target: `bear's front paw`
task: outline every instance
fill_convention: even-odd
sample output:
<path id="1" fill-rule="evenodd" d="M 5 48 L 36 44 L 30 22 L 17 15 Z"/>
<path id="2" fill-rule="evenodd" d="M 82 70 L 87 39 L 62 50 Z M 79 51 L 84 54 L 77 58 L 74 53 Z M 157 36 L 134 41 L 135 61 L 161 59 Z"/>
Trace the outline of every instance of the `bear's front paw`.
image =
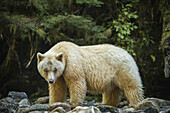
<path id="1" fill-rule="evenodd" d="M 62 107 L 64 110 L 69 111 L 71 110 L 71 105 L 67 103 L 57 102 L 53 104 L 48 107 L 48 110 L 51 111 L 58 107 Z"/>
<path id="2" fill-rule="evenodd" d="M 70 102 L 67 103 L 72 107 L 70 108 L 74 108 L 81 105 L 81 104 Z"/>

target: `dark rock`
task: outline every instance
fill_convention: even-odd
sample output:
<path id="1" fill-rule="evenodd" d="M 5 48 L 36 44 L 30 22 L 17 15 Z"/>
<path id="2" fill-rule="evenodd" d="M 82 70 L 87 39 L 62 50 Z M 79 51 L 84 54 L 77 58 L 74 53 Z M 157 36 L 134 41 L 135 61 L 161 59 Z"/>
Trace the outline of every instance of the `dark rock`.
<path id="1" fill-rule="evenodd" d="M 167 109 L 163 112 L 161 113 L 170 113 L 170 108 Z"/>
<path id="2" fill-rule="evenodd" d="M 159 111 L 160 111 L 161 108 L 158 106 L 167 106 L 169 101 L 167 100 L 160 99 L 156 98 L 147 98 L 145 99 L 136 105 L 135 108 L 137 110 L 144 110 L 151 106 Z"/>
<path id="3" fill-rule="evenodd" d="M 16 109 L 18 107 L 18 103 L 14 102 L 16 101 L 12 99 L 13 98 L 7 97 L 0 100 L 0 106 L 4 107 L 2 108 L 12 109 Z"/>
<path id="4" fill-rule="evenodd" d="M 1 102 L 10 103 L 11 104 L 15 104 L 15 100 L 14 100 L 10 97 L 5 97 L 7 98 L 2 98 L 0 101 Z"/>
<path id="5" fill-rule="evenodd" d="M 170 101 L 169 100 L 165 100 L 165 101 L 168 107 L 169 105 L 170 107 Z"/>
<path id="6" fill-rule="evenodd" d="M 93 100 L 89 102 L 88 101 L 87 106 L 94 106 L 95 102 L 95 100 Z"/>
<path id="7" fill-rule="evenodd" d="M 125 110 L 121 110 L 123 111 L 118 113 L 139 113 L 136 111 Z"/>
<path id="8" fill-rule="evenodd" d="M 101 112 L 118 112 L 119 111 L 118 108 L 111 106 L 104 105 L 100 105 L 96 107 L 99 108 Z"/>
<path id="9" fill-rule="evenodd" d="M 139 103 L 135 106 L 135 110 L 143 110 L 148 107 L 151 106 L 152 106 L 159 110 L 159 106 L 158 105 L 155 101 L 147 99 L 145 99 Z"/>
<path id="10" fill-rule="evenodd" d="M 9 113 L 9 111 L 7 107 L 1 106 L 0 107 L 0 113 L 3 113 L 1 112 L 5 113 Z"/>
<path id="11" fill-rule="evenodd" d="M 87 107 L 91 106 L 95 106 L 95 100 L 90 101 L 88 102 L 89 101 L 84 101 L 82 105 L 83 106 L 89 106 Z"/>
<path id="12" fill-rule="evenodd" d="M 120 102 L 118 106 L 116 107 L 120 108 L 124 108 L 122 107 L 127 106 L 129 105 L 127 101 L 123 102 Z"/>
<path id="13" fill-rule="evenodd" d="M 45 96 L 47 97 L 41 97 L 37 99 L 37 103 L 40 104 L 44 104 L 49 103 L 49 96 Z"/>
<path id="14" fill-rule="evenodd" d="M 28 112 L 31 113 L 51 113 L 47 111 L 30 111 L 32 112 Z"/>
<path id="15" fill-rule="evenodd" d="M 49 106 L 48 104 L 36 104 L 25 108 L 19 107 L 16 112 L 17 113 L 26 113 L 34 111 L 40 111 L 44 112 L 47 111 L 47 110 Z"/>
<path id="16" fill-rule="evenodd" d="M 152 106 L 150 106 L 145 109 L 144 110 L 145 113 L 159 113 L 158 109 Z"/>
<path id="17" fill-rule="evenodd" d="M 162 99 L 154 98 L 147 98 L 145 99 L 149 101 L 153 101 L 159 106 L 166 106 L 168 101 Z"/>
<path id="18" fill-rule="evenodd" d="M 170 109 L 170 106 L 159 106 L 160 110 L 161 111 L 165 111 L 166 109 Z"/>
<path id="19" fill-rule="evenodd" d="M 11 91 L 8 93 L 8 96 L 15 100 L 16 99 L 28 99 L 28 97 L 26 93 L 25 92 L 21 92 Z"/>
<path id="20" fill-rule="evenodd" d="M 132 107 L 124 107 L 123 109 L 119 109 L 119 113 L 140 113 L 138 111 L 134 111 L 136 110 Z"/>

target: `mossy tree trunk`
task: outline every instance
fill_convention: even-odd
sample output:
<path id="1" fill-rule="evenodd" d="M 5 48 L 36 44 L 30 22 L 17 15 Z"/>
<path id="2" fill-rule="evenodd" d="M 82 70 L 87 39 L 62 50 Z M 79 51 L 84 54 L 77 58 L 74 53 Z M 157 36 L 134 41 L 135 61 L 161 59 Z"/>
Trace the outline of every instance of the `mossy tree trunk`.
<path id="1" fill-rule="evenodd" d="M 163 31 L 162 35 L 161 46 L 165 56 L 164 58 L 165 62 L 164 73 L 165 73 L 165 77 L 168 78 L 170 75 L 170 7 L 167 7 L 163 16 Z"/>

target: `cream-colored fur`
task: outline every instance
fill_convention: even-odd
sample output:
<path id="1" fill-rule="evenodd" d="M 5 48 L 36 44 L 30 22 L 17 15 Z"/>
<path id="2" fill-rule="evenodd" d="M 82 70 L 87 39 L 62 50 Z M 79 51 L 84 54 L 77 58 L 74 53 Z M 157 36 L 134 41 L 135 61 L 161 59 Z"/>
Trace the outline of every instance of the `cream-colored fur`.
<path id="1" fill-rule="evenodd" d="M 78 46 L 70 42 L 60 42 L 54 46 L 48 51 L 44 54 L 37 53 L 38 61 L 38 69 L 41 75 L 48 81 L 48 76 L 55 75 L 55 83 L 49 85 L 50 104 L 57 102 L 61 102 L 65 101 L 66 95 L 66 86 L 70 87 L 69 88 L 70 94 L 70 102 L 73 107 L 81 104 L 84 99 L 87 92 L 98 94 L 103 94 L 103 100 L 102 104 L 112 105 L 113 106 L 117 106 L 120 101 L 122 91 L 129 101 L 132 106 L 136 104 L 143 99 L 143 92 L 141 79 L 139 75 L 138 68 L 133 58 L 124 50 L 118 47 L 111 45 L 107 44 L 90 46 Z M 59 72 L 55 72 L 54 74 L 44 74 L 44 68 L 48 68 L 49 68 L 48 72 L 52 71 L 55 66 Z M 52 61 L 50 65 L 46 62 Z M 57 58 L 57 55 L 61 55 L 60 58 Z"/>

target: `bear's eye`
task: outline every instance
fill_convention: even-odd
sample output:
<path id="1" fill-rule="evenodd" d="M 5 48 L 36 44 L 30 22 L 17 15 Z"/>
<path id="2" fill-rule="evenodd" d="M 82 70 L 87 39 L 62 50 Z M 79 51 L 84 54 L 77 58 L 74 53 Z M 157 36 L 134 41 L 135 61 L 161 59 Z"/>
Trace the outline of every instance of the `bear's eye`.
<path id="1" fill-rule="evenodd" d="M 48 69 L 47 68 L 43 71 L 46 73 L 48 73 Z"/>
<path id="2" fill-rule="evenodd" d="M 57 68 L 54 68 L 54 72 L 57 72 Z"/>

